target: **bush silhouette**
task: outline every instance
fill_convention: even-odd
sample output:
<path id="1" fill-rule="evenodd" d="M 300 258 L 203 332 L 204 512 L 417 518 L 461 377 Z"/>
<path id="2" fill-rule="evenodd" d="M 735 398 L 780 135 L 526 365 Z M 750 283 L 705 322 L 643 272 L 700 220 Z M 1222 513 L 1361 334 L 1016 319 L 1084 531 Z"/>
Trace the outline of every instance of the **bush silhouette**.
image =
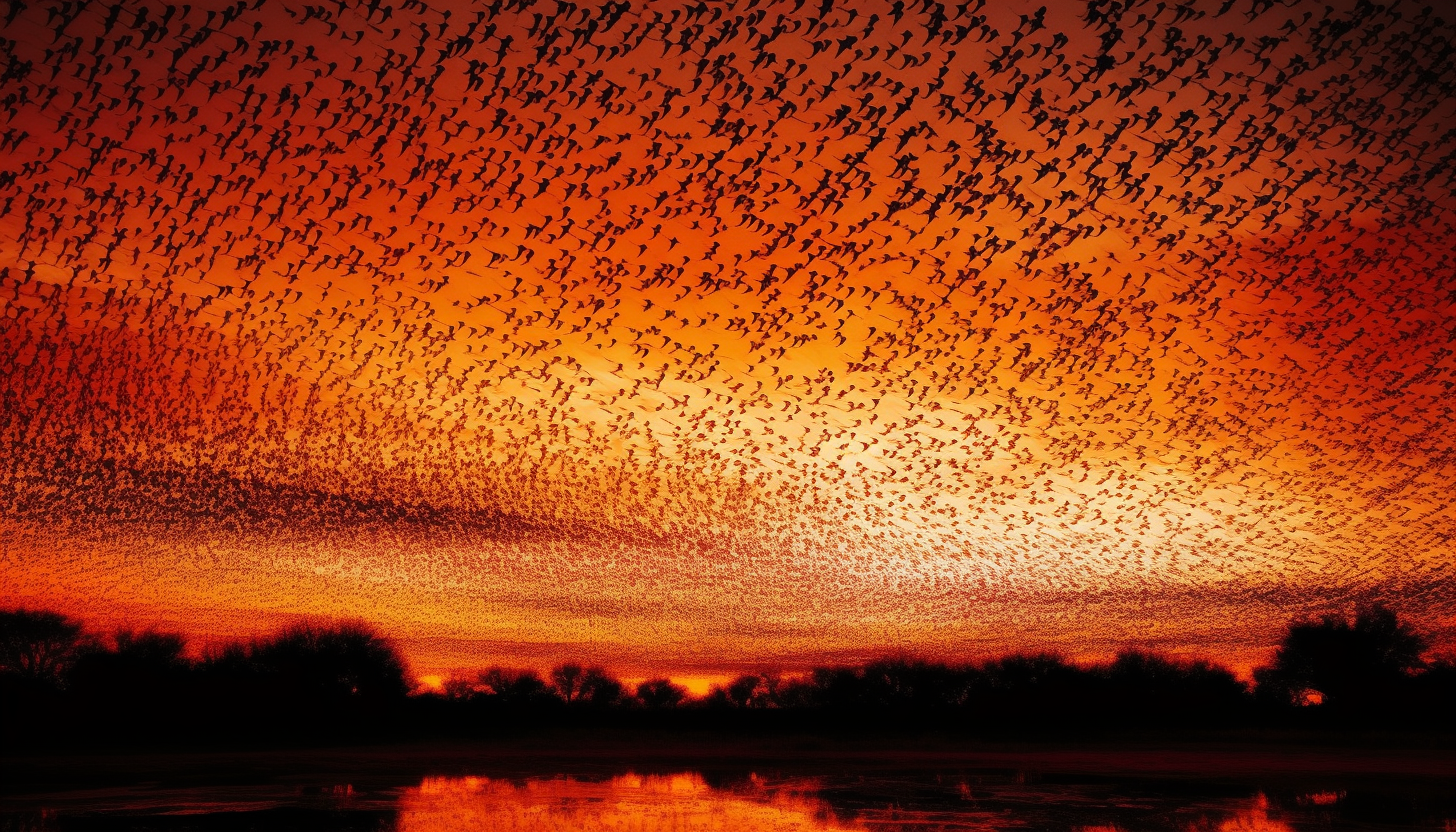
<path id="1" fill-rule="evenodd" d="M 1271 666 L 1256 671 L 1257 691 L 1264 701 L 1281 705 L 1314 704 L 1331 713 L 1349 717 L 1371 716 L 1392 706 L 1410 684 L 1412 675 L 1424 666 L 1421 657 L 1427 641 L 1386 607 L 1374 605 L 1359 607 L 1353 622 L 1340 615 L 1327 615 L 1316 621 L 1295 622 L 1288 628 Z"/>
<path id="2" fill-rule="evenodd" d="M 481 689 L 479 695 L 497 706 L 538 708 L 559 703 L 551 688 L 535 670 L 514 670 L 496 667 L 483 672 L 477 677 Z"/>
<path id="3" fill-rule="evenodd" d="M 552 687 L 556 695 L 564 702 L 569 704 L 578 701 L 581 695 L 584 670 L 581 665 L 573 663 L 567 663 L 556 666 L 551 672 Z"/>
<path id="4" fill-rule="evenodd" d="M 1107 684 L 1101 706 L 1103 711 L 1124 721 L 1165 723 L 1224 722 L 1246 710 L 1248 691 L 1232 672 L 1204 661 L 1182 662 L 1142 650 L 1122 651 L 1102 672 Z"/>
<path id="5" fill-rule="evenodd" d="M 72 663 L 84 646 L 81 624 L 55 612 L 22 609 L 0 610 L 0 673 L 20 684 L 56 688 L 60 687 Z"/>
<path id="6" fill-rule="evenodd" d="M 113 635 L 111 649 L 93 649 L 83 652 L 75 661 L 70 673 L 70 686 L 82 694 L 113 696 L 130 695 L 145 696 L 158 689 L 176 689 L 186 684 L 192 667 L 186 655 L 186 640 L 178 634 L 143 631 L 121 630 Z"/>
<path id="7" fill-rule="evenodd" d="M 449 701 L 470 701 L 483 692 L 484 687 L 477 678 L 469 678 L 457 676 L 452 676 L 444 680 L 441 687 L 441 697 Z"/>
<path id="8" fill-rule="evenodd" d="M 579 695 L 577 701 L 587 706 L 600 709 L 611 707 L 620 703 L 624 697 L 625 689 L 623 683 L 605 669 L 597 665 L 585 669 L 582 676 Z"/>
<path id="9" fill-rule="evenodd" d="M 746 674 L 738 677 L 724 689 L 727 699 L 732 705 L 742 708 L 764 705 L 769 693 L 764 677 L 756 674 Z"/>
<path id="10" fill-rule="evenodd" d="M 687 689 L 665 678 L 657 678 L 641 682 L 636 689 L 636 697 L 647 709 L 658 710 L 678 707 L 687 697 Z"/>
<path id="11" fill-rule="evenodd" d="M 1406 727 L 1452 728 L 1450 701 L 1456 701 L 1456 663 L 1449 656 L 1423 660 L 1426 640 L 1388 609 L 1363 606 L 1352 620 L 1336 616 L 1291 623 L 1271 665 L 1256 671 L 1257 691 L 1253 693 L 1227 669 L 1205 661 L 1183 661 L 1143 650 L 1125 650 L 1106 663 L 1079 666 L 1055 654 L 1014 654 L 962 666 L 895 656 L 851 666 L 820 667 L 788 678 L 775 672 L 743 674 L 698 700 L 669 678 L 650 678 L 629 691 L 603 667 L 563 662 L 547 674 L 498 667 L 448 680 L 440 693 L 410 696 L 405 665 L 391 641 L 364 624 L 302 624 L 264 638 L 222 645 L 193 660 L 181 635 L 123 630 L 104 638 L 88 636 L 79 623 L 52 612 L 0 610 L 0 685 L 6 738 L 45 743 L 60 737 L 113 742 L 378 740 L 401 725 L 425 734 L 491 736 L 532 725 L 611 726 L 669 725 L 782 730 L 876 731 L 883 728 L 952 729 L 998 734 L 1246 726 L 1335 728 L 1367 726 L 1377 719 Z M 1314 697 L 1324 701 L 1316 708 L 1294 707 Z"/>
<path id="12" fill-rule="evenodd" d="M 409 690 L 404 663 L 393 643 L 365 625 L 348 623 L 329 626 L 302 624 L 291 627 L 276 636 L 254 643 L 246 656 L 252 672 L 263 678 L 277 695 L 314 703 L 334 703 L 342 701 L 381 703 L 403 699 Z"/>

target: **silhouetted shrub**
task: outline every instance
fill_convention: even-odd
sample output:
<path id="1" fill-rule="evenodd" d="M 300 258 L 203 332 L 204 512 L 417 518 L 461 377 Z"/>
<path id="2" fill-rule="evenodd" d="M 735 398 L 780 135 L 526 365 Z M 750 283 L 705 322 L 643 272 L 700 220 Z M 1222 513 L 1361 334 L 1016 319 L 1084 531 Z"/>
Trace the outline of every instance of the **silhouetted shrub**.
<path id="1" fill-rule="evenodd" d="M 962 666 L 894 656 L 852 666 L 821 667 L 790 678 L 774 672 L 741 675 L 698 700 L 667 678 L 644 680 L 632 693 L 603 667 L 560 663 L 544 678 L 536 671 L 499 668 L 445 681 L 442 692 L 409 696 L 405 664 L 391 641 L 362 624 L 298 625 L 266 638 L 220 646 L 193 660 L 181 635 L 123 630 L 105 638 L 88 637 L 79 624 L 54 613 L 20 610 L 0 611 L 0 677 L 6 741 L 51 742 L 64 737 L 101 742 L 294 741 L 378 739 L 403 726 L 418 733 L 494 736 L 536 725 L 660 725 L 849 732 L 886 728 L 969 730 L 988 734 L 1103 731 L 1136 728 L 1176 729 L 1251 725 L 1309 727 L 1365 726 L 1373 721 L 1450 730 L 1456 691 L 1456 665 L 1449 656 L 1422 661 L 1425 639 L 1383 607 L 1366 607 L 1352 621 L 1335 616 L 1291 624 L 1271 666 L 1257 670 L 1258 700 L 1228 669 L 1203 661 L 1184 661 L 1141 650 L 1125 650 L 1109 663 L 1078 666 L 1055 654 L 1015 654 Z M 1300 707 L 1315 697 L 1323 704 Z"/>
<path id="2" fill-rule="evenodd" d="M 97 647 L 81 653 L 74 662 L 69 675 L 69 687 L 79 696 L 95 699 L 145 700 L 169 692 L 181 692 L 188 684 L 192 666 L 186 655 L 186 640 L 179 634 L 144 631 L 120 630 L 113 635 L 109 649 Z"/>
<path id="3" fill-rule="evenodd" d="M 623 683 L 601 666 L 586 667 L 580 682 L 580 691 L 576 701 L 585 706 L 597 709 L 609 708 L 619 704 L 624 699 L 625 689 Z"/>
<path id="4" fill-rule="evenodd" d="M 711 688 L 705 703 L 717 707 L 750 708 L 777 707 L 767 677 L 759 674 L 742 674 L 725 686 L 716 685 Z"/>
<path id="5" fill-rule="evenodd" d="M 206 706 L 194 709 L 194 722 L 220 735 L 291 738 L 365 736 L 385 730 L 404 702 L 409 689 L 405 664 L 392 642 L 365 625 L 346 623 L 332 625 L 300 624 L 268 637 L 211 651 L 195 668 L 195 687 Z"/>
<path id="6" fill-rule="evenodd" d="M 566 663 L 554 667 L 550 674 L 552 682 L 552 690 L 562 701 L 569 704 L 578 701 L 581 693 L 584 670 L 581 665 L 574 663 Z"/>
<path id="7" fill-rule="evenodd" d="M 1031 724 L 1044 727 L 1078 723 L 1096 693 L 1092 675 L 1056 654 L 1015 654 L 986 662 L 972 675 L 969 695 L 972 717 L 977 723 L 992 729 L 1013 727 Z"/>
<path id="8" fill-rule="evenodd" d="M 1130 650 L 1121 652 L 1111 664 L 1098 669 L 1106 684 L 1099 707 L 1106 716 L 1121 722 L 1166 725 L 1212 725 L 1229 723 L 1246 712 L 1249 704 L 1249 690 L 1229 670 L 1204 661 L 1182 662 L 1144 651 Z"/>
<path id="9" fill-rule="evenodd" d="M 329 626 L 301 624 L 253 644 L 247 655 L 252 671 L 265 679 L 276 694 L 285 698 L 331 704 L 346 701 L 381 703 L 401 700 L 409 691 L 404 663 L 393 643 L 363 624 L 341 624 Z"/>
<path id="10" fill-rule="evenodd" d="M 84 646 L 81 624 L 55 612 L 22 609 L 0 610 L 0 675 L 20 684 L 54 688 L 60 688 L 71 664 Z"/>
<path id="11" fill-rule="evenodd" d="M 636 696 L 643 706 L 649 709 L 658 710 L 678 707 L 687 697 L 687 689 L 665 678 L 658 678 L 645 681 L 637 685 Z"/>
<path id="12" fill-rule="evenodd" d="M 1361 606 L 1352 622 L 1342 615 L 1327 615 L 1316 621 L 1297 622 L 1289 626 L 1271 666 L 1255 670 L 1258 696 L 1268 705 L 1288 707 L 1312 706 L 1328 714 L 1347 719 L 1368 719 L 1384 715 L 1397 716 L 1398 701 L 1413 689 L 1413 677 L 1424 665 L 1421 658 L 1428 642 L 1385 606 Z"/>
<path id="13" fill-rule="evenodd" d="M 561 704 L 551 688 L 535 670 L 514 670 L 496 667 L 486 670 L 479 675 L 480 696 L 495 706 L 511 708 L 540 708 Z"/>

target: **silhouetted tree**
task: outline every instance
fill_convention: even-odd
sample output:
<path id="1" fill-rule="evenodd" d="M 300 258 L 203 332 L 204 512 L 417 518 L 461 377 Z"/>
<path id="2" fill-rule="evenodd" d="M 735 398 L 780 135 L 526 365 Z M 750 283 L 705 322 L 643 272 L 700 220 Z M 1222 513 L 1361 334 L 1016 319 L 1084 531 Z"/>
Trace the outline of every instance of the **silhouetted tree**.
<path id="1" fill-rule="evenodd" d="M 145 631 L 119 630 L 105 643 L 97 643 L 77 657 L 70 670 L 68 684 L 71 699 L 79 710 L 83 729 L 88 735 L 99 739 L 109 737 L 158 738 L 177 731 L 190 719 L 186 715 L 199 704 L 192 689 L 192 664 L 186 655 L 186 640 L 178 634 Z"/>
<path id="2" fill-rule="evenodd" d="M 890 717 L 898 720 L 926 718 L 963 704 L 966 696 L 967 683 L 965 674 L 947 665 L 906 658 L 884 658 L 860 666 L 816 668 L 810 675 L 811 701 L 819 707 L 840 711 L 853 711 L 879 718 Z"/>
<path id="3" fill-rule="evenodd" d="M 622 700 L 625 692 L 624 684 L 602 667 L 594 666 L 585 669 L 580 682 L 579 702 L 595 708 L 604 708 L 614 706 Z"/>
<path id="4" fill-rule="evenodd" d="M 1255 674 L 1259 694 L 1264 700 L 1288 704 L 1319 704 L 1327 711 L 1348 715 L 1369 714 L 1389 704 L 1398 691 L 1423 664 L 1421 657 L 1427 641 L 1392 611 L 1378 604 L 1359 608 L 1353 622 L 1340 615 L 1327 615 L 1318 620 L 1293 623 L 1288 629 L 1271 666 L 1258 669 Z"/>
<path id="5" fill-rule="evenodd" d="M 573 663 L 564 663 L 553 668 L 550 674 L 554 690 L 557 696 L 567 703 L 576 702 L 581 696 L 584 671 L 581 665 Z"/>
<path id="6" fill-rule="evenodd" d="M 268 720 L 263 711 L 283 707 L 281 700 L 284 694 L 279 685 L 270 683 L 263 671 L 253 660 L 252 649 L 254 645 L 233 642 L 208 649 L 194 668 L 194 684 L 197 695 L 206 701 L 207 707 L 215 713 L 225 713 L 238 728 Z"/>
<path id="7" fill-rule="evenodd" d="M 1085 715 L 1095 695 L 1095 679 L 1090 673 L 1055 654 L 1016 654 L 985 662 L 970 676 L 967 703 L 976 724 L 994 729 L 1004 726 L 1061 726 L 1085 722 Z"/>
<path id="8" fill-rule="evenodd" d="M 1103 699 L 1098 705 L 1103 714 L 1138 723 L 1205 724 L 1227 721 L 1240 713 L 1247 703 L 1248 691 L 1232 672 L 1204 661 L 1183 662 L 1143 650 L 1124 650 L 1110 664 L 1099 670 L 1108 685 Z"/>
<path id="9" fill-rule="evenodd" d="M 452 701 L 467 701 L 472 699 L 482 692 L 483 685 L 476 679 L 452 676 L 443 681 L 441 692 L 443 698 Z"/>
<path id="10" fill-rule="evenodd" d="M 0 674 L 11 677 L 22 684 L 49 687 L 60 687 L 71 664 L 85 644 L 81 624 L 55 612 L 22 609 L 0 610 Z"/>
<path id="11" fill-rule="evenodd" d="M 636 696 L 647 708 L 656 710 L 676 707 L 687 698 L 687 689 L 666 678 L 657 678 L 641 682 L 636 689 Z"/>
<path id="12" fill-rule="evenodd" d="M 1227 669 L 1207 662 L 1180 660 L 1141 650 L 1122 651 L 1113 661 L 1086 667 L 1052 654 L 1015 654 L 964 667 L 897 656 L 853 666 L 819 667 L 804 675 L 744 674 L 698 701 L 666 677 L 637 684 L 634 695 L 602 667 L 567 662 L 552 669 L 548 681 L 535 671 L 492 668 L 472 677 L 451 677 L 441 693 L 409 697 L 404 663 L 391 642 L 363 625 L 302 625 L 247 643 L 224 644 L 193 662 L 181 635 L 123 630 L 104 640 L 87 638 L 79 624 L 53 612 L 0 611 L 0 712 L 6 741 L 44 742 L 64 730 L 76 738 L 134 742 L 265 738 L 290 741 L 388 736 L 392 726 L 410 724 L 423 731 L 498 733 L 501 728 L 560 720 L 560 724 L 666 724 L 855 730 L 878 726 L 951 726 L 1020 732 L 1133 726 L 1179 728 L 1232 724 L 1252 714 L 1250 692 Z M 1456 664 L 1449 656 L 1422 661 L 1425 639 L 1383 607 L 1362 607 L 1352 621 L 1336 616 L 1291 624 L 1272 665 L 1256 672 L 1259 694 L 1281 707 L 1263 710 L 1269 725 L 1326 725 L 1331 714 L 1366 718 L 1386 713 L 1423 728 L 1452 728 L 1450 701 L 1456 701 Z M 1326 705 L 1302 712 L 1291 705 L 1317 691 Z"/>
<path id="13" fill-rule="evenodd" d="M 291 627 L 276 636 L 255 642 L 247 652 L 247 659 L 252 668 L 277 695 L 294 698 L 302 702 L 327 703 L 348 701 L 379 704 L 402 699 L 409 691 L 404 663 L 393 643 L 365 625 L 353 623 L 324 626 L 305 623 Z"/>
<path id="14" fill-rule="evenodd" d="M 762 677 L 755 674 L 742 674 L 726 685 L 713 685 L 701 702 L 704 706 L 715 709 L 743 709 L 761 705 L 766 692 Z"/>
<path id="15" fill-rule="evenodd" d="M 764 678 L 764 686 L 766 690 L 765 701 L 769 707 L 799 710 L 815 707 L 821 700 L 816 687 L 814 676 L 782 678 L 775 674 L 766 674 Z"/>
<path id="16" fill-rule="evenodd" d="M 517 670 L 495 667 L 482 672 L 479 677 L 479 683 L 484 688 L 481 695 L 494 705 L 513 708 L 528 707 L 538 708 L 559 702 L 552 690 L 535 670 Z"/>
<path id="17" fill-rule="evenodd" d="M 763 700 L 767 693 L 763 677 L 755 674 L 741 675 L 726 687 L 725 693 L 730 703 L 738 707 L 750 707 Z"/>
<path id="18" fill-rule="evenodd" d="M 95 649 L 85 652 L 77 659 L 71 672 L 71 683 L 79 689 L 108 690 L 112 693 L 178 686 L 191 669 L 191 664 L 186 655 L 186 640 L 180 634 L 122 629 L 113 635 L 111 649 Z"/>
<path id="19" fill-rule="evenodd" d="M 964 675 L 945 665 L 916 659 L 892 658 L 869 662 L 860 673 L 864 683 L 864 698 L 867 705 L 878 710 L 900 712 L 910 716 L 926 716 L 959 706 L 965 701 L 967 686 Z"/>
<path id="20" fill-rule="evenodd" d="M 573 662 L 552 668 L 549 684 L 536 671 L 492 667 L 470 678 L 450 677 L 442 685 L 441 698 L 450 701 L 476 701 L 494 708 L 518 709 L 522 708 L 535 709 L 564 705 L 583 708 L 602 708 L 618 704 L 623 692 L 623 685 L 600 666 L 584 667 Z"/>

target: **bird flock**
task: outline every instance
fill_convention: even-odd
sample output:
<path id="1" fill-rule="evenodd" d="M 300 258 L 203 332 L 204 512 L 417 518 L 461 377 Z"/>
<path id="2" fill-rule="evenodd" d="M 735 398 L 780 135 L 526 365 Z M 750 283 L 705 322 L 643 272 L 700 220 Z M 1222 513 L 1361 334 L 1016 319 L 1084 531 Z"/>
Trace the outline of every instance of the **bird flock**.
<path id="1" fill-rule="evenodd" d="M 0 19 L 0 444 L 0 591 L 8 598 L 233 634 L 288 614 L 364 617 L 399 635 L 422 667 L 569 656 L 677 668 L 736 668 L 901 649 L 949 656 L 1037 644 L 1094 651 L 1129 642 L 1239 656 L 1267 648 L 1290 615 L 1373 597 L 1428 625 L 1452 622 L 1456 475 L 1456 33 L 1450 12 L 1419 3 L 1123 0 L 1062 4 L 779 0 L 437 3 L 432 1 L 169 3 L 10 2 Z"/>

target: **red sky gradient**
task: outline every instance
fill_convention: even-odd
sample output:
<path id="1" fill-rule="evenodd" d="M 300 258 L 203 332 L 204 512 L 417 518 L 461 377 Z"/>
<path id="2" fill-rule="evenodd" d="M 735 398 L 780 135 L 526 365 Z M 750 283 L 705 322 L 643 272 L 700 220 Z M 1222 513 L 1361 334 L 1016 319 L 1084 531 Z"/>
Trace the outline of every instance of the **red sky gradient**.
<path id="1" fill-rule="evenodd" d="M 262 632 L 302 616 L 364 618 L 401 640 L 418 673 L 585 658 L 637 674 L 711 675 L 905 652 L 950 659 L 1045 647 L 1092 658 L 1132 644 L 1248 665 L 1263 659 L 1288 619 L 1381 599 L 1451 643 L 1456 480 L 1456 210 L 1452 24 L 1419 4 L 1100 3 L 1041 12 L 1034 4 L 621 3 L 290 5 L 271 0 L 227 6 L 31 4 L 3 21 L 5 129 L 0 130 L 0 460 L 0 598 L 56 608 L 96 623 L 178 628 L 200 642 Z"/>

